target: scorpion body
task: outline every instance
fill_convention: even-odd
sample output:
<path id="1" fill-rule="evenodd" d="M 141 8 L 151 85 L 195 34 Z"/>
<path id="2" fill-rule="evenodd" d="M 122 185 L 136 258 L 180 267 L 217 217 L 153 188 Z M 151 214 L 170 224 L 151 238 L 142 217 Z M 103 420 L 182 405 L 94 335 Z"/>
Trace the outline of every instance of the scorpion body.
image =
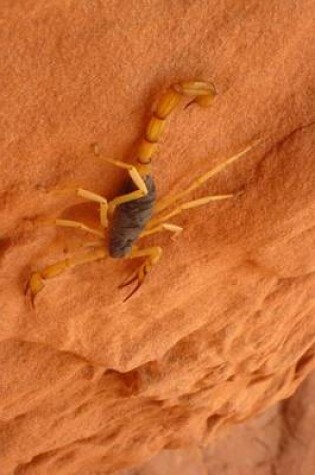
<path id="1" fill-rule="evenodd" d="M 143 138 L 138 149 L 137 160 L 139 171 L 142 176 L 147 189 L 147 194 L 140 198 L 117 206 L 112 219 L 112 223 L 109 230 L 109 256 L 116 258 L 126 257 L 130 253 L 133 244 L 138 238 L 146 225 L 151 219 L 156 198 L 156 190 L 153 177 L 150 173 L 151 169 L 150 167 L 152 156 L 156 150 L 159 139 L 164 130 L 167 118 L 173 110 L 177 107 L 183 96 L 195 96 L 192 102 L 197 102 L 201 105 L 205 106 L 209 105 L 215 94 L 215 90 L 212 84 L 208 83 L 186 83 L 172 85 L 163 97 L 159 101 L 146 128 Z M 136 190 L 134 182 L 130 179 L 125 191 L 129 193 Z"/>
<path id="2" fill-rule="evenodd" d="M 154 204 L 156 199 L 156 188 L 152 175 L 148 175 L 143 177 L 148 193 L 144 196 L 135 200 L 127 202 L 117 206 L 112 218 L 109 228 L 109 255 L 113 258 L 121 258 L 127 256 L 131 251 L 133 243 L 137 240 L 152 216 Z M 130 179 L 124 192 L 130 192 L 135 191 L 135 185 Z"/>
<path id="3" fill-rule="evenodd" d="M 210 106 L 216 94 L 214 87 L 211 83 L 198 81 L 176 83 L 167 90 L 158 102 L 147 125 L 136 155 L 136 163 L 132 165 L 115 159 L 99 156 L 103 160 L 127 171 L 131 177 L 123 194 L 108 202 L 106 198 L 93 192 L 80 188 L 74 190 L 75 194 L 85 199 L 99 204 L 100 212 L 100 229 L 91 228 L 80 222 L 62 219 L 52 220 L 55 225 L 80 229 L 98 236 L 101 243 L 91 251 L 82 256 L 64 259 L 32 274 L 28 286 L 31 294 L 32 300 L 44 286 L 45 280 L 57 276 L 67 269 L 75 266 L 107 257 L 132 259 L 144 257 L 144 261 L 129 280 L 121 286 L 124 286 L 136 281 L 136 286 L 125 300 L 131 297 L 144 281 L 146 275 L 159 260 L 162 254 L 161 247 L 156 246 L 139 249 L 134 243 L 140 238 L 165 230 L 176 234 L 182 231 L 182 227 L 172 224 L 168 220 L 185 210 L 207 204 L 214 201 L 232 198 L 233 194 L 207 196 L 180 204 L 177 204 L 184 196 L 193 191 L 249 151 L 253 146 L 251 145 L 193 181 L 186 189 L 174 195 L 163 199 L 156 203 L 156 191 L 151 169 L 151 161 L 165 127 L 166 119 L 185 97 L 190 99 L 186 107 L 194 103 L 204 107 Z M 108 227 L 108 248 L 106 247 L 105 233 Z M 175 205 L 175 209 L 165 212 L 170 205 Z M 93 148 L 96 155 L 100 155 L 97 146 Z"/>

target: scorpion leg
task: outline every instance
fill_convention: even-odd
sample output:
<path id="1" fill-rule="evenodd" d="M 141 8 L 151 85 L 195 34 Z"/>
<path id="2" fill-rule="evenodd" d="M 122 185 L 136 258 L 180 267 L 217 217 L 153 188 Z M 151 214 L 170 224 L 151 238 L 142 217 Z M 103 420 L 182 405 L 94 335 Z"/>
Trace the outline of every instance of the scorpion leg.
<path id="1" fill-rule="evenodd" d="M 64 219 L 53 219 L 49 220 L 43 220 L 42 223 L 52 225 L 64 227 L 68 227 L 82 230 L 92 234 L 101 237 L 99 238 L 104 238 L 104 232 L 100 230 L 92 228 L 88 226 L 81 222 L 72 220 Z"/>
<path id="2" fill-rule="evenodd" d="M 99 195 L 84 189 L 79 188 L 77 194 L 82 197 L 95 202 L 100 203 L 100 222 L 103 228 L 108 226 L 108 204 L 107 199 Z"/>
<path id="3" fill-rule="evenodd" d="M 246 154 L 255 146 L 262 140 L 260 139 L 254 142 L 241 151 L 235 154 L 209 171 L 192 181 L 190 185 L 183 191 L 176 194 L 172 196 L 166 197 L 160 200 L 157 204 L 155 208 L 155 214 L 159 213 L 165 209 L 172 205 L 185 196 L 198 188 L 210 179 L 222 171 L 234 162 L 241 158 Z"/>
<path id="4" fill-rule="evenodd" d="M 191 182 L 191 184 L 184 191 L 172 196 L 164 198 L 158 202 L 155 208 L 155 215 L 148 224 L 145 230 L 140 237 L 147 236 L 159 231 L 167 230 L 175 232 L 175 236 L 182 230 L 172 229 L 173 225 L 166 222 L 171 218 L 179 214 L 184 210 L 197 207 L 216 201 L 228 199 L 234 196 L 233 194 L 208 196 L 198 199 L 182 203 L 174 208 L 173 210 L 163 215 L 159 216 L 162 211 L 174 204 L 186 195 L 198 188 L 208 180 L 223 170 L 228 166 L 243 156 L 261 140 L 258 140 L 240 152 L 232 156 L 211 170 Z"/>
<path id="5" fill-rule="evenodd" d="M 71 192 L 76 194 L 76 195 L 85 199 L 89 201 L 95 202 L 100 204 L 100 222 L 102 227 L 108 227 L 108 204 L 107 199 L 100 195 L 90 191 L 82 188 L 72 187 L 68 187 L 64 188 L 55 190 L 55 193 L 67 193 Z"/>
<path id="6" fill-rule="evenodd" d="M 173 238 L 177 236 L 183 231 L 183 227 L 169 223 L 164 223 L 155 226 L 146 230 L 141 233 L 139 238 L 145 237 L 153 234 L 158 232 L 167 231 L 174 233 Z"/>
<path id="7" fill-rule="evenodd" d="M 95 249 L 77 257 L 69 258 L 62 260 L 48 266 L 42 270 L 32 273 L 30 280 L 27 287 L 27 292 L 29 292 L 31 296 L 32 303 L 33 303 L 35 296 L 43 289 L 45 280 L 58 276 L 66 270 L 77 266 L 83 264 L 97 260 L 106 258 L 108 254 L 107 250 L 104 247 Z"/>
<path id="8" fill-rule="evenodd" d="M 137 167 L 127 163 L 117 160 L 105 157 L 99 155 L 97 144 L 94 144 L 94 153 L 102 160 L 127 170 L 132 180 L 137 188 L 135 191 L 116 197 L 108 203 L 104 197 L 88 190 L 80 188 L 67 188 L 60 190 L 56 190 L 57 192 L 74 191 L 76 195 L 86 199 L 100 204 L 100 220 L 103 227 L 108 227 L 108 215 L 112 215 L 116 206 L 127 202 L 135 200 L 144 196 L 148 193 L 147 188 L 143 179 L 140 173 L 147 173 L 149 168 L 141 164 Z"/>
<path id="9" fill-rule="evenodd" d="M 127 170 L 131 179 L 137 188 L 137 190 L 131 192 L 117 197 L 110 201 L 108 205 L 108 212 L 111 216 L 116 206 L 124 203 L 138 199 L 146 195 L 148 192 L 146 185 L 141 175 L 145 175 L 149 173 L 149 167 L 145 165 L 141 164 L 137 166 L 132 165 L 122 161 L 106 157 L 101 156 L 99 150 L 98 144 L 93 144 L 93 149 L 96 156 L 102 160 L 112 164 L 120 168 Z"/>
<path id="10" fill-rule="evenodd" d="M 152 247 L 143 249 L 133 248 L 130 254 L 126 258 L 130 259 L 142 257 L 146 258 L 143 264 L 124 282 L 118 288 L 122 288 L 136 282 L 136 286 L 131 292 L 124 300 L 124 302 L 128 300 L 140 287 L 143 283 L 146 276 L 161 257 L 162 253 L 161 247 L 156 246 Z"/>
<path id="11" fill-rule="evenodd" d="M 190 209 L 205 205 L 211 202 L 224 200 L 227 199 L 232 198 L 236 195 L 232 194 L 225 195 L 217 195 L 202 197 L 202 198 L 186 202 L 176 207 L 170 212 L 161 216 L 157 216 L 150 221 L 147 228 L 149 235 L 151 230 L 155 229 L 160 230 L 159 227 L 163 227 L 163 223 L 173 217 L 188 209 Z"/>

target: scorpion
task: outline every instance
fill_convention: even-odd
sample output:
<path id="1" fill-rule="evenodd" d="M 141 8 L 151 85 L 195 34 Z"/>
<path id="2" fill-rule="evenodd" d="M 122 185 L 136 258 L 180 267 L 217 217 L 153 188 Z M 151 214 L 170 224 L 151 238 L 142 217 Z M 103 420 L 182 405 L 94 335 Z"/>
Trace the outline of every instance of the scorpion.
<path id="1" fill-rule="evenodd" d="M 188 209 L 198 207 L 216 201 L 233 198 L 234 194 L 216 195 L 207 196 L 178 204 L 180 200 L 244 155 L 253 147 L 253 143 L 204 174 L 191 182 L 185 190 L 156 202 L 156 189 L 151 170 L 152 157 L 156 151 L 157 145 L 165 128 L 167 118 L 183 99 L 189 100 L 185 108 L 194 104 L 204 107 L 210 106 L 216 95 L 215 87 L 211 82 L 197 81 L 173 83 L 157 102 L 137 150 L 136 163 L 132 164 L 103 156 L 97 143 L 92 146 L 95 155 L 106 162 L 127 171 L 129 175 L 129 180 L 123 193 L 110 201 L 100 195 L 86 189 L 78 188 L 72 190 L 75 195 L 98 204 L 100 216 L 100 225 L 99 229 L 92 228 L 81 222 L 65 219 L 53 219 L 53 225 L 78 229 L 96 235 L 100 239 L 99 244 L 95 246 L 89 251 L 78 257 L 70 257 L 54 263 L 41 270 L 33 272 L 29 280 L 28 287 L 33 304 L 36 295 L 43 289 L 46 280 L 54 277 L 69 269 L 85 263 L 110 257 L 116 259 L 121 258 L 125 259 L 144 258 L 143 262 L 130 277 L 118 287 L 122 288 L 136 282 L 135 286 L 123 302 L 127 301 L 139 288 L 143 283 L 147 275 L 160 259 L 162 255 L 162 247 L 154 246 L 141 249 L 134 243 L 139 239 L 163 231 L 171 232 L 175 236 L 182 232 L 183 228 L 168 221 L 173 217 Z M 105 243 L 105 231 L 108 227 L 108 244 Z M 166 210 L 172 205 L 176 206 L 170 211 Z"/>

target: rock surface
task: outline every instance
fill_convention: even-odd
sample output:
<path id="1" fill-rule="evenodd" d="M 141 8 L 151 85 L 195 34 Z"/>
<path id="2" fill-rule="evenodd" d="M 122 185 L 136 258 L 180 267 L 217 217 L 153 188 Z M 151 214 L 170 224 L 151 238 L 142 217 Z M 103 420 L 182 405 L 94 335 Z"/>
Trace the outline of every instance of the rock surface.
<path id="1" fill-rule="evenodd" d="M 314 264 L 314 132 L 315 128 L 314 7 L 313 1 L 189 1 L 181 2 L 141 1 L 3 0 L 1 5 L 0 58 L 1 143 L 0 342 L 0 456 L 2 475 L 101 475 L 141 463 L 164 448 L 175 448 L 190 444 L 206 444 L 229 429 L 291 395 L 315 365 Z M 219 93 L 211 109 L 179 109 L 172 117 L 154 164 L 159 197 L 183 189 L 189 182 L 257 138 L 264 139 L 248 156 L 199 189 L 195 196 L 244 190 L 242 194 L 231 200 L 187 212 L 174 220 L 186 229 L 176 241 L 162 234 L 146 241 L 162 245 L 165 255 L 136 296 L 123 305 L 124 292 L 116 289 L 136 263 L 107 260 L 84 265 L 47 282 L 32 308 L 24 293 L 30 272 L 77 252 L 92 239 L 83 233 L 46 226 L 41 222 L 56 216 L 79 218 L 88 223 L 97 219 L 96 208 L 53 190 L 75 184 L 110 197 L 118 193 L 125 177 L 122 171 L 92 158 L 88 146 L 97 140 L 107 155 L 131 161 L 152 105 L 163 89 L 179 79 L 212 79 Z"/>
<path id="2" fill-rule="evenodd" d="M 115 475 L 246 475 L 313 475 L 315 470 L 315 430 L 314 426 L 315 416 L 315 374 L 313 373 L 302 385 L 292 397 L 275 405 L 263 414 L 252 420 L 231 429 L 230 433 L 221 439 L 217 440 L 206 448 L 198 447 L 190 449 L 167 450 L 163 451 L 141 467 L 116 473 Z"/>

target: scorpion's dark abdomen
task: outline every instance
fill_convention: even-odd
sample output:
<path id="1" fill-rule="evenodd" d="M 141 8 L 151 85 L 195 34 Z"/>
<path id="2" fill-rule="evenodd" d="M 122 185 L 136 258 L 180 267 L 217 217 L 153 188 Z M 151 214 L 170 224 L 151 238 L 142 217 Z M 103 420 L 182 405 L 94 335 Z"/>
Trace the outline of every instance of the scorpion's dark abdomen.
<path id="1" fill-rule="evenodd" d="M 138 199 L 117 206 L 109 230 L 109 253 L 112 258 L 120 258 L 126 256 L 130 251 L 134 242 L 138 237 L 151 217 L 153 212 L 153 208 L 156 197 L 156 193 L 154 181 L 151 175 L 148 175 L 143 178 L 147 188 L 148 194 Z M 128 193 L 137 189 L 134 183 L 130 180 L 123 194 Z"/>

